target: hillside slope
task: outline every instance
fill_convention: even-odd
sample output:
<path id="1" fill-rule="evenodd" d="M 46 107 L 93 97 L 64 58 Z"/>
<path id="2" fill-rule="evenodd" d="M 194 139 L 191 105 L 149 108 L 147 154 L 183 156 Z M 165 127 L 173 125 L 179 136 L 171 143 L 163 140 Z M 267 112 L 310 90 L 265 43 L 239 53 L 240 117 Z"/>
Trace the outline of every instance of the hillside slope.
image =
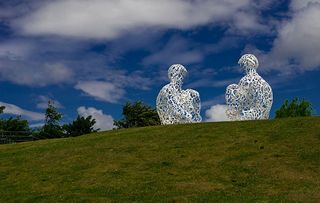
<path id="1" fill-rule="evenodd" d="M 70 201 L 83 202 L 89 201 L 112 202 L 320 202 L 320 117 L 312 117 L 261 121 L 206 123 L 182 125 L 161 126 L 112 131 L 92 134 L 75 138 L 57 139 L 15 144 L 0 145 L 0 202 Z"/>

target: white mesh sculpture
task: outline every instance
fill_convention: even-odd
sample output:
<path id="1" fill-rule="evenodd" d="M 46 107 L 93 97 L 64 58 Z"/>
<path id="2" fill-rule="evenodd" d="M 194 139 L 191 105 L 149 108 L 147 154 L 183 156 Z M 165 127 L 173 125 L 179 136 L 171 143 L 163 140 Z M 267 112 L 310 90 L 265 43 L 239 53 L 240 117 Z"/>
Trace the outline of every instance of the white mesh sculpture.
<path id="1" fill-rule="evenodd" d="M 246 120 L 267 119 L 269 118 L 269 114 L 273 101 L 273 95 L 272 90 L 270 86 L 256 71 L 259 65 L 258 60 L 254 55 L 250 54 L 244 54 L 237 63 L 245 69 L 246 75 L 240 80 L 239 84 L 232 84 L 227 87 L 226 92 L 226 101 L 227 107 L 226 114 L 230 120 Z"/>
<path id="2" fill-rule="evenodd" d="M 198 92 L 192 89 L 182 90 L 183 80 L 187 73 L 187 71 L 183 65 L 175 64 L 169 67 L 168 76 L 170 80 L 170 83 L 164 86 L 159 93 L 156 101 L 157 111 L 160 118 L 162 124 L 177 124 L 188 123 L 201 122 L 200 109 L 201 108 L 200 101 L 200 97 Z"/>

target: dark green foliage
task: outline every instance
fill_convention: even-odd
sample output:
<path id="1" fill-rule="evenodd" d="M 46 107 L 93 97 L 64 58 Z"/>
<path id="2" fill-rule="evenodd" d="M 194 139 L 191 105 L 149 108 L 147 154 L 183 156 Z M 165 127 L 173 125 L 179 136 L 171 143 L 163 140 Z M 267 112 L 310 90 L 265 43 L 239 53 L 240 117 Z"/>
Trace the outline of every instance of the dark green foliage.
<path id="1" fill-rule="evenodd" d="M 13 131 L 18 132 L 16 131 L 24 132 L 28 132 L 30 131 L 28 121 L 26 120 L 21 119 L 21 117 L 20 116 L 13 118 L 14 117 L 10 117 L 9 119 L 1 119 L 0 122 L 0 130 L 5 131 Z"/>
<path id="2" fill-rule="evenodd" d="M 46 124 L 51 125 L 58 125 L 60 120 L 61 120 L 62 116 L 62 114 L 58 112 L 52 101 L 49 101 L 48 104 L 48 108 L 46 110 L 45 116 L 45 120 Z"/>
<path id="3" fill-rule="evenodd" d="M 21 115 L 16 117 L 11 117 L 7 119 L 0 119 L 0 144 L 21 142 L 33 140 L 32 136 L 29 135 L 31 135 L 31 131 L 29 127 L 28 121 L 26 120 L 21 119 Z M 4 106 L 0 106 L 0 114 L 4 112 L 5 107 Z"/>
<path id="4" fill-rule="evenodd" d="M 66 136 L 73 136 L 71 137 L 79 136 L 84 134 L 88 134 L 92 132 L 97 132 L 98 130 L 99 129 L 95 130 L 94 127 L 93 127 L 96 122 L 95 119 L 92 118 L 92 116 L 85 117 L 77 115 L 79 116 L 72 122 L 72 123 L 64 125 L 63 128 L 65 130 Z"/>
<path id="5" fill-rule="evenodd" d="M 132 103 L 128 102 L 124 105 L 122 114 L 124 118 L 120 120 L 116 121 L 116 119 L 113 124 L 119 128 L 128 128 L 139 127 L 156 125 L 160 125 L 160 120 L 157 113 L 156 109 L 153 108 L 145 104 L 140 101 L 139 101 Z"/>
<path id="6" fill-rule="evenodd" d="M 284 104 L 276 111 L 276 118 L 295 117 L 311 116 L 312 112 L 312 107 L 310 102 L 303 99 L 302 100 L 299 104 L 299 102 L 298 98 L 294 98 L 289 104 L 289 100 L 285 100 Z"/>
<path id="7" fill-rule="evenodd" d="M 56 138 L 63 137 L 63 130 L 59 123 L 62 117 L 62 113 L 58 112 L 52 101 L 49 101 L 48 104 L 48 108 L 46 109 L 45 118 L 45 124 L 42 129 L 40 133 L 39 132 L 40 137 L 45 138 Z"/>
<path id="8" fill-rule="evenodd" d="M 0 114 L 3 113 L 3 112 L 5 108 L 5 106 L 0 106 Z"/>
<path id="9" fill-rule="evenodd" d="M 95 125 L 96 121 L 90 116 L 86 117 L 78 116 L 72 123 L 61 126 L 60 121 L 62 117 L 62 113 L 58 112 L 52 101 L 48 101 L 48 106 L 45 113 L 45 122 L 44 126 L 33 129 L 29 129 L 29 124 L 27 120 L 22 120 L 20 116 L 13 118 L 12 116 L 8 119 L 0 119 L 0 131 L 3 132 L 5 131 L 6 134 L 15 136 L 22 135 L 32 135 L 34 138 L 39 139 L 55 138 L 81 136 L 79 135 L 87 134 L 98 131 L 99 129 L 95 130 L 93 126 Z M 4 112 L 5 107 L 0 105 L 0 114 Z"/>
<path id="10" fill-rule="evenodd" d="M 29 125 L 27 120 L 25 120 L 21 119 L 21 116 L 14 117 L 16 118 L 11 117 L 8 119 L 0 119 L 0 131 L 13 131 L 18 132 L 16 131 L 25 132 L 30 132 L 30 130 Z M 0 114 L 4 112 L 5 106 L 0 106 Z"/>

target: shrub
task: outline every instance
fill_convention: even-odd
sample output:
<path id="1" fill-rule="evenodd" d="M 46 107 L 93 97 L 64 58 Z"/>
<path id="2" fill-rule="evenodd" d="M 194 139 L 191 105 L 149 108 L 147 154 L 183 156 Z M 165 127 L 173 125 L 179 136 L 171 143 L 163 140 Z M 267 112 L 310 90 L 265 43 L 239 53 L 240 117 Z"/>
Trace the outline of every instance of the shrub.
<path id="1" fill-rule="evenodd" d="M 276 118 L 295 117 L 307 116 L 311 116 L 312 112 L 312 107 L 310 102 L 303 99 L 299 102 L 298 98 L 294 98 L 289 104 L 289 100 L 285 100 L 284 104 L 276 111 Z"/>
<path id="2" fill-rule="evenodd" d="M 128 102 L 123 106 L 123 110 L 122 115 L 123 113 L 123 119 L 117 121 L 116 119 L 113 124 L 119 128 L 128 128 L 139 127 L 156 125 L 160 125 L 160 120 L 158 115 L 156 109 L 153 108 L 145 104 L 140 101 L 139 101 L 132 103 Z"/>

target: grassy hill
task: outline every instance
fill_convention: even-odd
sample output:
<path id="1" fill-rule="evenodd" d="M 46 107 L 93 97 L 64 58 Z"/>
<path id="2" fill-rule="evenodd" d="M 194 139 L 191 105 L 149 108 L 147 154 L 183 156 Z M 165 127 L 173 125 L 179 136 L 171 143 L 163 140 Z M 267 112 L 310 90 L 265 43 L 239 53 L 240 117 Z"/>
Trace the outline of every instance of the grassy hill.
<path id="1" fill-rule="evenodd" d="M 83 202 L 92 201 L 99 202 L 320 202 L 320 117 L 296 118 L 267 121 L 259 121 L 206 123 L 183 125 L 160 126 L 103 132 L 73 138 L 46 140 L 16 144 L 0 145 L 0 202 L 70 201 Z"/>

